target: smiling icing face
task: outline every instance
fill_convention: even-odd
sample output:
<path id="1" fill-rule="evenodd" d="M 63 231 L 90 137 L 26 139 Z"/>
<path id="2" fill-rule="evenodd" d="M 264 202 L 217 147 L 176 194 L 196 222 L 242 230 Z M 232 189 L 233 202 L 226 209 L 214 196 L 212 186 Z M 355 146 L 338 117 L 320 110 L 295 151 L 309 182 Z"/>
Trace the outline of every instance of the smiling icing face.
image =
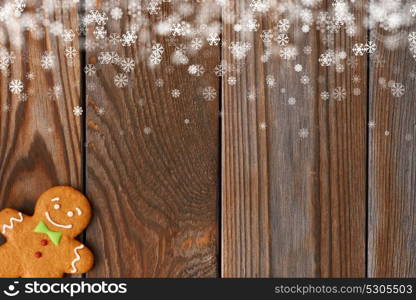
<path id="1" fill-rule="evenodd" d="M 69 187 L 61 188 L 53 188 L 48 190 L 40 196 L 37 202 L 34 217 L 44 221 L 46 223 L 50 230 L 63 232 L 61 233 L 74 237 L 83 231 L 89 223 L 91 216 L 91 208 L 89 203 L 85 196 L 76 190 Z"/>

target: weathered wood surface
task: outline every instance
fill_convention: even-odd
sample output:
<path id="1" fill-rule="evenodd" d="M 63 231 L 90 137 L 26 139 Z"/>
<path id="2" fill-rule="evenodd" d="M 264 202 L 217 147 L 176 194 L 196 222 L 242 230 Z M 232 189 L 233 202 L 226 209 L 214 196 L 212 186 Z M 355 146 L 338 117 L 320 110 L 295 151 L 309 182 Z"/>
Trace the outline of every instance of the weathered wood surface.
<path id="1" fill-rule="evenodd" d="M 125 88 L 117 88 L 113 82 L 113 77 L 120 72 L 119 66 L 96 64 L 100 49 L 87 51 L 87 61 L 98 66 L 96 76 L 87 76 L 87 127 L 87 194 L 94 202 L 95 219 L 87 232 L 87 240 L 96 254 L 99 263 L 88 275 L 94 277 L 120 276 L 127 277 L 214 277 L 218 275 L 218 215 L 219 125 L 218 97 L 207 102 L 201 96 L 201 87 L 211 86 L 219 92 L 219 81 L 212 71 L 219 60 L 219 47 L 207 47 L 201 51 L 202 57 L 192 58 L 193 62 L 203 64 L 207 71 L 203 77 L 191 78 L 187 72 L 187 66 L 173 66 L 171 57 L 175 48 L 164 39 L 152 40 L 161 43 L 165 49 L 161 66 L 150 67 L 145 57 L 149 57 L 151 44 L 139 41 L 131 47 L 118 46 L 113 49 L 122 57 L 135 58 L 136 66 L 129 76 L 129 85 Z M 108 21 L 108 33 L 124 33 L 130 26 L 128 18 L 119 23 Z M 173 98 L 171 92 L 174 88 L 181 91 L 180 98 Z M 163 80 L 163 86 L 157 87 L 156 80 Z M 152 26 L 149 31 L 140 33 L 153 35 Z M 105 113 L 101 115 L 97 112 L 104 107 Z M 177 39 L 177 44 L 188 42 Z M 157 22 L 155 17 L 150 22 Z"/>
<path id="2" fill-rule="evenodd" d="M 365 276 L 365 246 L 366 114 L 366 61 L 361 61 L 357 70 L 350 70 L 345 65 L 345 72 L 337 74 L 318 65 L 318 57 L 327 47 L 321 43 L 322 35 L 313 28 L 308 34 L 299 34 L 301 24 L 294 23 L 288 33 L 292 43 L 302 52 L 305 46 L 313 47 L 310 56 L 302 54 L 293 61 L 288 62 L 275 56 L 265 63 L 260 60 L 266 50 L 258 32 L 235 34 L 232 24 L 225 24 L 224 37 L 228 45 L 233 41 L 244 41 L 252 43 L 253 48 L 246 59 L 246 63 L 239 74 L 228 74 L 237 76 L 237 82 L 234 86 L 227 84 L 227 78 L 223 80 L 223 139 L 222 242 L 222 275 L 226 277 L 272 276 L 277 277 L 356 277 Z M 330 91 L 339 86 L 351 91 L 353 73 L 359 75 L 362 80 L 358 85 L 362 90 L 361 96 L 353 96 L 349 91 L 345 100 L 337 101 L 332 98 L 326 102 L 319 98 L 322 91 Z M 328 41 L 349 52 L 351 41 L 343 33 L 334 36 L 328 35 Z M 258 31 L 272 29 L 285 15 L 275 17 L 266 16 L 260 19 Z M 236 0 L 233 11 L 242 13 L 248 7 Z M 223 48 L 223 58 L 230 62 L 234 59 L 228 49 Z M 275 76 L 276 84 L 271 87 L 265 84 L 268 75 Z M 309 84 L 301 85 L 301 75 L 307 75 L 310 80 Z M 301 64 L 304 69 L 300 74 L 294 71 L 295 64 Z M 303 127 L 310 134 L 302 139 L 299 134 Z M 363 18 L 363 6 L 357 8 L 359 18 Z M 367 34 L 363 31 L 357 36 L 365 41 Z M 292 96 L 297 102 L 291 106 L 288 101 Z M 255 87 L 255 100 L 249 97 Z"/>
<path id="3" fill-rule="evenodd" d="M 370 101 L 369 115 L 370 121 L 374 121 L 375 127 L 369 130 L 369 168 L 368 247 L 368 276 L 373 277 L 416 277 L 415 251 L 416 235 L 415 203 L 416 197 L 415 193 L 416 181 L 415 124 L 416 106 L 414 96 L 416 92 L 415 81 L 415 71 L 416 63 L 409 50 L 407 38 L 410 32 L 416 31 L 416 26 L 411 26 L 396 36 L 393 49 L 383 47 L 383 42 L 390 35 L 381 29 L 376 29 L 371 32 L 371 38 L 381 46 L 371 62 Z M 404 95 L 400 97 L 394 97 L 391 87 L 394 83 L 403 84 L 405 88 Z"/>
<path id="4" fill-rule="evenodd" d="M 0 26 L 4 38 L 0 44 L 0 51 L 6 50 L 15 57 L 14 62 L 0 76 L 0 183 L 0 208 L 11 207 L 21 210 L 28 214 L 33 213 L 34 205 L 41 192 L 55 185 L 70 185 L 82 190 L 83 173 L 82 162 L 82 142 L 81 118 L 75 118 L 72 111 L 74 107 L 80 105 L 80 66 L 79 55 L 69 64 L 64 54 L 64 47 L 70 45 L 79 50 L 79 40 L 75 37 L 73 41 L 64 43 L 60 35 L 53 35 L 41 24 L 29 30 L 17 20 Z M 76 32 L 78 25 L 78 13 L 76 5 L 64 10 L 57 2 L 50 8 L 41 12 L 48 21 L 62 23 L 64 29 L 71 29 Z M 22 80 L 25 89 L 19 94 L 12 94 L 8 87 L 10 80 Z M 41 67 L 41 58 L 46 53 L 54 54 L 54 65 L 48 71 Z M 42 1 L 37 1 L 36 5 L 26 9 L 33 12 L 42 7 Z M 44 38 L 38 35 L 45 30 Z"/>

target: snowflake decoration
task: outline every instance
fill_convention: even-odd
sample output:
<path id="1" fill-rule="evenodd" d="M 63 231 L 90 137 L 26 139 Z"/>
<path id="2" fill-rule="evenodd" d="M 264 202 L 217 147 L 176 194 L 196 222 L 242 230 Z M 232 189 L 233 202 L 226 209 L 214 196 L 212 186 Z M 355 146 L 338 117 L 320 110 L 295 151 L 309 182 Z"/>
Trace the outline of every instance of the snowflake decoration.
<path id="1" fill-rule="evenodd" d="M 363 56 L 366 52 L 366 46 L 364 44 L 360 43 L 356 43 L 353 47 L 352 50 L 354 54 L 354 55 L 359 56 Z"/>
<path id="2" fill-rule="evenodd" d="M 52 69 L 54 65 L 55 59 L 54 55 L 53 55 L 49 53 L 45 53 L 41 58 L 41 67 L 46 70 Z"/>
<path id="3" fill-rule="evenodd" d="M 127 32 L 123 34 L 121 38 L 121 42 L 122 46 L 126 47 L 130 47 L 131 46 L 135 43 L 137 39 L 137 34 L 132 31 L 127 31 Z"/>
<path id="4" fill-rule="evenodd" d="M 96 69 L 95 65 L 91 64 L 87 64 L 84 68 L 84 71 L 87 76 L 91 76 L 95 75 L 96 71 Z"/>
<path id="5" fill-rule="evenodd" d="M 235 76 L 230 76 L 227 81 L 229 85 L 234 86 L 236 84 L 237 80 Z"/>
<path id="6" fill-rule="evenodd" d="M 125 58 L 121 60 L 120 65 L 124 72 L 128 73 L 133 71 L 135 67 L 135 63 L 134 59 L 130 58 Z"/>
<path id="7" fill-rule="evenodd" d="M 123 88 L 127 86 L 128 84 L 128 80 L 127 75 L 123 73 L 116 74 L 113 80 L 115 85 L 119 88 Z"/>
<path id="8" fill-rule="evenodd" d="M 390 88 L 391 88 L 391 92 L 394 97 L 398 98 L 402 97 L 405 93 L 405 88 L 403 84 L 401 83 L 393 83 Z"/>
<path id="9" fill-rule="evenodd" d="M 122 9 L 118 7 L 114 7 L 113 9 L 112 7 L 110 14 L 112 18 L 112 19 L 117 21 L 121 19 L 123 15 L 123 13 Z"/>
<path id="10" fill-rule="evenodd" d="M 309 130 L 306 128 L 301 128 L 298 133 L 299 137 L 302 139 L 306 139 L 309 135 Z"/>
<path id="11" fill-rule="evenodd" d="M 283 19 L 278 21 L 278 28 L 280 32 L 287 32 L 289 30 L 290 24 L 289 20 L 285 19 Z"/>
<path id="12" fill-rule="evenodd" d="M 69 59 L 74 59 L 75 57 L 78 53 L 76 49 L 72 47 L 66 47 L 64 51 L 65 52 L 65 56 Z"/>
<path id="13" fill-rule="evenodd" d="M 217 94 L 216 90 L 212 87 L 205 87 L 202 92 L 203 98 L 207 101 L 211 101 L 215 99 L 217 95 Z"/>
<path id="14" fill-rule="evenodd" d="M 80 117 L 83 113 L 83 108 L 80 106 L 75 106 L 73 109 L 73 114 L 78 117 Z"/>
<path id="15" fill-rule="evenodd" d="M 205 71 L 205 69 L 202 65 L 196 64 L 194 65 L 190 65 L 188 68 L 188 73 L 190 74 L 198 77 L 203 75 Z"/>
<path id="16" fill-rule="evenodd" d="M 332 94 L 334 99 L 337 101 L 341 101 L 346 99 L 347 93 L 346 89 L 342 87 L 338 87 L 334 89 Z"/>
<path id="17" fill-rule="evenodd" d="M 20 94 L 23 90 L 24 86 L 22 81 L 18 79 L 14 79 L 16 80 L 12 80 L 9 84 L 9 89 L 11 93 L 16 94 Z"/>
<path id="18" fill-rule="evenodd" d="M 179 98 L 181 93 L 179 89 L 173 89 L 171 92 L 172 97 L 175 98 Z"/>

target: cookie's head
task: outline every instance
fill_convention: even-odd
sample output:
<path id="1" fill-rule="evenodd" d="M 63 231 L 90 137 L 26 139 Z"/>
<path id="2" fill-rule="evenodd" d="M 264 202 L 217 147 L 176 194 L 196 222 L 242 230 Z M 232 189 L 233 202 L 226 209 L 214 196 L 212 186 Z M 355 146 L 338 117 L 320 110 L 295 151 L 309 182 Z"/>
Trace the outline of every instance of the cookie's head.
<path id="1" fill-rule="evenodd" d="M 62 232 L 62 233 L 71 237 L 74 237 L 81 233 L 88 225 L 91 217 L 91 207 L 86 197 L 74 188 L 66 186 L 59 186 L 48 189 L 39 198 L 36 205 L 34 217 L 44 221 L 50 230 Z"/>

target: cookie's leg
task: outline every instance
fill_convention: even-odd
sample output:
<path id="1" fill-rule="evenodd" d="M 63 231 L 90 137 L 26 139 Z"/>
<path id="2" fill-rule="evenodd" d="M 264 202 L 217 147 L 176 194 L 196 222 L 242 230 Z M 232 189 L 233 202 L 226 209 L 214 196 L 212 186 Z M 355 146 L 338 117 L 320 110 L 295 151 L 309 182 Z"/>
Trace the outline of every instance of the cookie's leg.
<path id="1" fill-rule="evenodd" d="M 19 262 L 20 261 L 16 255 L 16 250 L 12 248 L 7 246 L 7 244 L 0 246 L 0 278 L 14 278 L 21 277 L 22 273 L 21 266 Z"/>

